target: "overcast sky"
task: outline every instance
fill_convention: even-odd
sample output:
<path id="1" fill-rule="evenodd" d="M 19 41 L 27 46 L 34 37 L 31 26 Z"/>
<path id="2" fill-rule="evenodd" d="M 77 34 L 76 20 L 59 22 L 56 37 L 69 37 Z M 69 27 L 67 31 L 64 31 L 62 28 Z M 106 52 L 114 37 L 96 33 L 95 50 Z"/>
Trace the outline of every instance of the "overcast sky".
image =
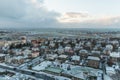
<path id="1" fill-rule="evenodd" d="M 120 12 L 119 8 L 120 8 L 119 2 L 120 4 L 120 0 L 0 0 L 0 28 L 4 28 L 2 27 L 9 28 L 22 28 L 26 27 L 31 28 L 31 27 L 42 28 L 53 28 L 51 27 L 60 28 L 87 28 L 107 28 L 112 27 L 112 28 L 116 27 L 119 28 L 120 26 Z"/>

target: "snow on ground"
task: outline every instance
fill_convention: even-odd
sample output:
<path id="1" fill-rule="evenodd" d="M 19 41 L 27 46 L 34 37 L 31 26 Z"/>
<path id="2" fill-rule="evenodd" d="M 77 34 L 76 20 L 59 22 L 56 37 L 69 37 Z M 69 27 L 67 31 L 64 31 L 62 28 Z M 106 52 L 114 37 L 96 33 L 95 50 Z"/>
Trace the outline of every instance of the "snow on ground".
<path id="1" fill-rule="evenodd" d="M 109 76 L 104 74 L 104 80 L 112 80 Z"/>

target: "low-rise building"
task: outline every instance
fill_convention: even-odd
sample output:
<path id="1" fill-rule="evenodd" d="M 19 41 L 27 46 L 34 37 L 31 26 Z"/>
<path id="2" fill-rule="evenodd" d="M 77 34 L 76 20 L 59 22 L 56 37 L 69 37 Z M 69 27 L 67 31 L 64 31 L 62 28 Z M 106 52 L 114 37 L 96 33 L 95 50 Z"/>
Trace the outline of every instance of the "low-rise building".
<path id="1" fill-rule="evenodd" d="M 110 56 L 113 62 L 117 62 L 120 57 L 120 52 L 113 52 L 109 54 L 111 55 Z"/>
<path id="2" fill-rule="evenodd" d="M 73 57 L 72 55 L 72 60 L 74 63 L 75 64 L 79 65 L 80 63 L 80 56 L 74 55 Z"/>
<path id="3" fill-rule="evenodd" d="M 87 66 L 95 68 L 99 68 L 100 62 L 100 58 L 99 57 L 89 56 L 88 55 L 87 61 L 88 59 Z"/>
<path id="4" fill-rule="evenodd" d="M 58 55 L 58 60 L 62 62 L 65 62 L 67 60 L 68 56 L 66 55 L 60 55 L 59 57 Z"/>
<path id="5" fill-rule="evenodd" d="M 47 54 L 46 58 L 47 56 L 47 60 L 54 61 L 56 58 L 57 60 L 58 55 L 56 54 Z"/>
<path id="6" fill-rule="evenodd" d="M 0 63 L 5 61 L 5 54 L 0 54 Z"/>

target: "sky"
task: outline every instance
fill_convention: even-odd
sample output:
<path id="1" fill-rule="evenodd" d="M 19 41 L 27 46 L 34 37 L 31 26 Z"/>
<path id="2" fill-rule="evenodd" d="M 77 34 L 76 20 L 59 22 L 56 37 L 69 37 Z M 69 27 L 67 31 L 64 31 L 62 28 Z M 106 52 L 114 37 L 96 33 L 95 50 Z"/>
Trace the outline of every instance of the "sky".
<path id="1" fill-rule="evenodd" d="M 0 0 L 0 28 L 120 28 L 120 11 L 119 9 L 120 7 L 119 2 L 120 4 L 120 0 Z"/>

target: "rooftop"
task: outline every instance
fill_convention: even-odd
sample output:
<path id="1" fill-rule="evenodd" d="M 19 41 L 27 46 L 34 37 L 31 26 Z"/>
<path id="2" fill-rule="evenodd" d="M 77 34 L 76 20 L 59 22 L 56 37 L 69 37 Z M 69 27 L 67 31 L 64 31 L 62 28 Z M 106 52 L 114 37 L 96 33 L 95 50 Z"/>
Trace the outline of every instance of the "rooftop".
<path id="1" fill-rule="evenodd" d="M 63 70 L 61 68 L 55 67 L 46 67 L 45 70 L 46 71 L 57 73 L 61 73 Z"/>
<path id="2" fill-rule="evenodd" d="M 113 52 L 109 54 L 111 55 L 109 56 L 119 58 L 120 56 L 120 52 Z"/>
<path id="3" fill-rule="evenodd" d="M 99 61 L 101 59 L 98 57 L 90 56 L 89 55 L 87 59 L 90 60 L 95 60 Z"/>

